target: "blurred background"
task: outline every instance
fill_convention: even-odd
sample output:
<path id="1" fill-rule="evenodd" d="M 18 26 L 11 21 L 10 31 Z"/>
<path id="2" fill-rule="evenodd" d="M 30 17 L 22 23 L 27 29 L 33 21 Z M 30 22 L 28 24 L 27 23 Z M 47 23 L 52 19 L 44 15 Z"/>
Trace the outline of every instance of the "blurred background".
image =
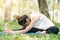
<path id="1" fill-rule="evenodd" d="M 60 40 L 60 35 L 51 34 L 47 35 L 49 34 L 44 35 L 40 34 L 34 34 L 24 35 L 26 34 L 22 35 L 24 34 L 20 35 L 22 34 L 18 35 L 5 35 L 1 33 L 2 32 L 4 31 L 5 25 L 7 21 L 9 25 L 9 27 L 8 25 L 9 29 L 13 30 L 14 29 L 18 29 L 22 27 L 17 23 L 16 16 L 19 15 L 20 16 L 26 14 L 26 15 L 30 15 L 31 13 L 35 13 L 40 12 L 50 19 L 60 30 L 60 0 L 0 0 L 0 36 L 0 40 L 29 40 L 27 39 L 32 40 Z"/>
<path id="2" fill-rule="evenodd" d="M 60 0 L 0 0 L 0 30 L 3 30 L 5 22 L 9 22 L 9 24 L 11 29 L 18 28 L 19 28 L 19 26 L 16 21 L 16 16 L 19 15 L 20 15 L 20 16 L 25 14 L 28 15 L 29 15 L 33 12 L 40 12 L 47 16 L 49 19 L 55 23 L 58 23 L 57 26 L 60 22 Z"/>

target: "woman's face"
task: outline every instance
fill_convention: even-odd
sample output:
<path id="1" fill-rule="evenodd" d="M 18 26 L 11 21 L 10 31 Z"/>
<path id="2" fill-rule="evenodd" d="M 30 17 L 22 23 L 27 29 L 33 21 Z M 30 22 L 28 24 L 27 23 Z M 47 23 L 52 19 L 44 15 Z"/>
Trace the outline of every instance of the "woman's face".
<path id="1" fill-rule="evenodd" d="M 27 17 L 25 25 L 28 26 L 29 25 L 31 21 L 29 17 L 28 19 Z"/>
<path id="2" fill-rule="evenodd" d="M 17 17 L 18 21 L 18 23 L 22 26 L 28 26 L 29 25 L 31 21 L 29 17 L 26 15 L 24 15 L 20 17 L 19 16 Z"/>

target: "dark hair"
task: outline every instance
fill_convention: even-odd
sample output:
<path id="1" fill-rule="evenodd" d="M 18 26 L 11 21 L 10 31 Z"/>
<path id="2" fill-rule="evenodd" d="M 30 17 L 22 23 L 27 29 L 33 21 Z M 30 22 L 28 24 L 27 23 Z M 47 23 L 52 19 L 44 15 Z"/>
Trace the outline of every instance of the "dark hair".
<path id="1" fill-rule="evenodd" d="M 18 24 L 23 25 L 21 26 L 25 26 L 26 20 L 28 17 L 27 15 L 25 15 L 21 16 L 22 17 L 18 20 Z"/>

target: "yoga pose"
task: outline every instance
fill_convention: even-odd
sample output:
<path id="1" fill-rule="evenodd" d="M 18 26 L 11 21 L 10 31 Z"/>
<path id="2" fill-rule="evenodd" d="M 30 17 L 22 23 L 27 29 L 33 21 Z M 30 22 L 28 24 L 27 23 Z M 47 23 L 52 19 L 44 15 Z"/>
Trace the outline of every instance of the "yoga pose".
<path id="1" fill-rule="evenodd" d="M 26 15 L 18 16 L 17 15 L 18 24 L 24 27 L 22 29 L 12 30 L 8 30 L 10 29 L 5 30 L 5 33 L 9 34 L 12 33 L 10 34 L 19 33 L 40 33 L 45 34 L 49 33 L 47 34 L 52 33 L 56 34 L 60 31 L 59 30 L 48 18 L 44 15 L 40 13 L 32 13 L 30 16 L 30 17 Z"/>

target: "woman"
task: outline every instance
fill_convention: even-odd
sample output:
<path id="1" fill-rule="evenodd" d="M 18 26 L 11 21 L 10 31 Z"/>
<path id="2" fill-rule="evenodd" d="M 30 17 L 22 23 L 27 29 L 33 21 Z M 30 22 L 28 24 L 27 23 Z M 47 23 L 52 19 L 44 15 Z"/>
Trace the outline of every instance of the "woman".
<path id="1" fill-rule="evenodd" d="M 15 30 L 11 31 L 13 30 L 8 30 L 7 32 L 7 30 L 4 32 L 9 34 L 10 33 L 14 34 L 15 33 L 36 33 L 37 32 L 46 34 L 47 33 L 52 33 L 56 34 L 60 31 L 59 30 L 48 18 L 44 15 L 40 13 L 32 13 L 30 17 L 29 17 L 26 15 L 24 15 L 20 17 L 19 16 L 17 17 L 18 21 L 19 24 L 23 26 L 23 28 L 18 30 L 13 31 Z"/>

